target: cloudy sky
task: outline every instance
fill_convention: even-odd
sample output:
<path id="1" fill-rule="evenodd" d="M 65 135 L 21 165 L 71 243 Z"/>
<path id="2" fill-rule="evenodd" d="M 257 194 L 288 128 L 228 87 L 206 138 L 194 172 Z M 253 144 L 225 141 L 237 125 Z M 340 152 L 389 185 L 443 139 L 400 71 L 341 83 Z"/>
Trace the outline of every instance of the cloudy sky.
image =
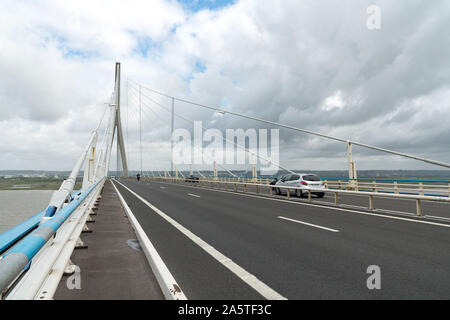
<path id="1" fill-rule="evenodd" d="M 113 89 L 115 61 L 121 61 L 123 74 L 122 116 L 131 168 L 139 168 L 138 90 L 136 83 L 182 98 L 315 131 L 450 163 L 450 35 L 450 2 L 409 0 L 371 1 L 228 0 L 169 1 L 159 0 L 137 1 L 18 1 L 0 0 L 0 169 L 70 170 L 100 119 Z M 346 169 L 345 144 L 280 129 L 280 159 L 282 164 L 293 169 Z M 170 100 L 143 89 L 142 126 L 144 143 L 144 170 L 169 167 L 170 151 L 170 113 L 148 100 L 152 99 L 170 108 Z M 176 112 L 190 120 L 202 120 L 206 128 L 271 128 L 264 125 L 176 102 Z M 354 147 L 353 153 L 358 169 L 441 169 L 438 167 Z M 367 9 L 371 4 L 380 7 L 381 29 L 369 29 Z M 175 127 L 191 129 L 192 124 L 177 117 Z"/>

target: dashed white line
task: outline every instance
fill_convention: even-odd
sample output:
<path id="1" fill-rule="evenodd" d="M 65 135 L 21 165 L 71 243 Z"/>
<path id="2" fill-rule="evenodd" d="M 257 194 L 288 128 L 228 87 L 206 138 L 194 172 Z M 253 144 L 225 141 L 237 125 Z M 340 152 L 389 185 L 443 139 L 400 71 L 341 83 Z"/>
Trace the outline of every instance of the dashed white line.
<path id="1" fill-rule="evenodd" d="M 288 218 L 282 216 L 278 216 L 278 218 L 286 220 L 297 223 L 302 224 L 313 227 L 329 231 L 334 232 L 339 232 L 339 230 L 329 228 L 313 224 L 297 220 Z"/>
<path id="2" fill-rule="evenodd" d="M 198 195 L 193 194 L 189 193 L 187 194 L 190 196 L 196 197 L 199 198 L 201 197 Z"/>

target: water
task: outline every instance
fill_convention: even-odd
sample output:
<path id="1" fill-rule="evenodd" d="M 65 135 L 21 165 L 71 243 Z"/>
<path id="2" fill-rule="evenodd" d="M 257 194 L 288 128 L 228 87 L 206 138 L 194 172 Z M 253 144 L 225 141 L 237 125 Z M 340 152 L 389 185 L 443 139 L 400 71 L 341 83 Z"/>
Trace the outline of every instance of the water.
<path id="1" fill-rule="evenodd" d="M 46 208 L 50 200 L 53 190 L 7 190 L 3 191 L 0 191 L 0 234 Z"/>

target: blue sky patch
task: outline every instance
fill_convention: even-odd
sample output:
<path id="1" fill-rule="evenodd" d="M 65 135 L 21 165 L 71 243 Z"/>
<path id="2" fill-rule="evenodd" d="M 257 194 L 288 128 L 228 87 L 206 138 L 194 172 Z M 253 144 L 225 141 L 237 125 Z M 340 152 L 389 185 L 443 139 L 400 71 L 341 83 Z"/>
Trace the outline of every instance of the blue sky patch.
<path id="1" fill-rule="evenodd" d="M 75 49 L 65 48 L 64 49 L 64 57 L 71 58 L 75 58 L 86 59 L 94 57 L 99 55 L 98 52 L 94 51 L 84 51 Z"/>
<path id="2" fill-rule="evenodd" d="M 203 73 L 206 69 L 206 65 L 203 63 L 199 61 L 196 61 L 195 66 L 196 71 L 201 72 Z"/>
<path id="3" fill-rule="evenodd" d="M 178 2 L 182 4 L 184 8 L 194 11 L 194 12 L 199 11 L 203 9 L 216 10 L 224 7 L 236 3 L 236 0 L 178 0 Z"/>
<path id="4" fill-rule="evenodd" d="M 136 53 L 140 55 L 145 58 L 147 58 L 150 54 L 154 56 L 158 53 L 161 48 L 161 44 L 153 40 L 150 36 L 139 34 L 136 32 L 132 30 L 128 30 L 128 34 L 129 33 L 135 38 L 136 44 L 135 48 L 132 50 Z"/>
<path id="5" fill-rule="evenodd" d="M 62 54 L 64 58 L 71 58 L 86 59 L 98 56 L 99 55 L 97 51 L 91 50 L 84 51 L 70 46 L 70 44 L 66 37 L 59 34 L 54 30 L 50 28 L 44 27 L 38 27 L 37 29 L 39 35 L 43 41 L 41 45 L 45 48 L 49 46 L 55 46 Z"/>

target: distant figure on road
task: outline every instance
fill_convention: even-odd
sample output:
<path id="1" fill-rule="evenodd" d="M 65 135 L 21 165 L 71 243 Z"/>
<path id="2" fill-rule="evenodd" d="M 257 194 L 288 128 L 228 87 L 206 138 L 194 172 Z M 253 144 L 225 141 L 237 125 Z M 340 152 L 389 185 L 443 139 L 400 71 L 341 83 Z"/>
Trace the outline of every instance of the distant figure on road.
<path id="1" fill-rule="evenodd" d="M 140 181 L 140 176 L 141 178 L 140 173 L 137 173 L 136 178 L 137 176 L 137 181 Z"/>

